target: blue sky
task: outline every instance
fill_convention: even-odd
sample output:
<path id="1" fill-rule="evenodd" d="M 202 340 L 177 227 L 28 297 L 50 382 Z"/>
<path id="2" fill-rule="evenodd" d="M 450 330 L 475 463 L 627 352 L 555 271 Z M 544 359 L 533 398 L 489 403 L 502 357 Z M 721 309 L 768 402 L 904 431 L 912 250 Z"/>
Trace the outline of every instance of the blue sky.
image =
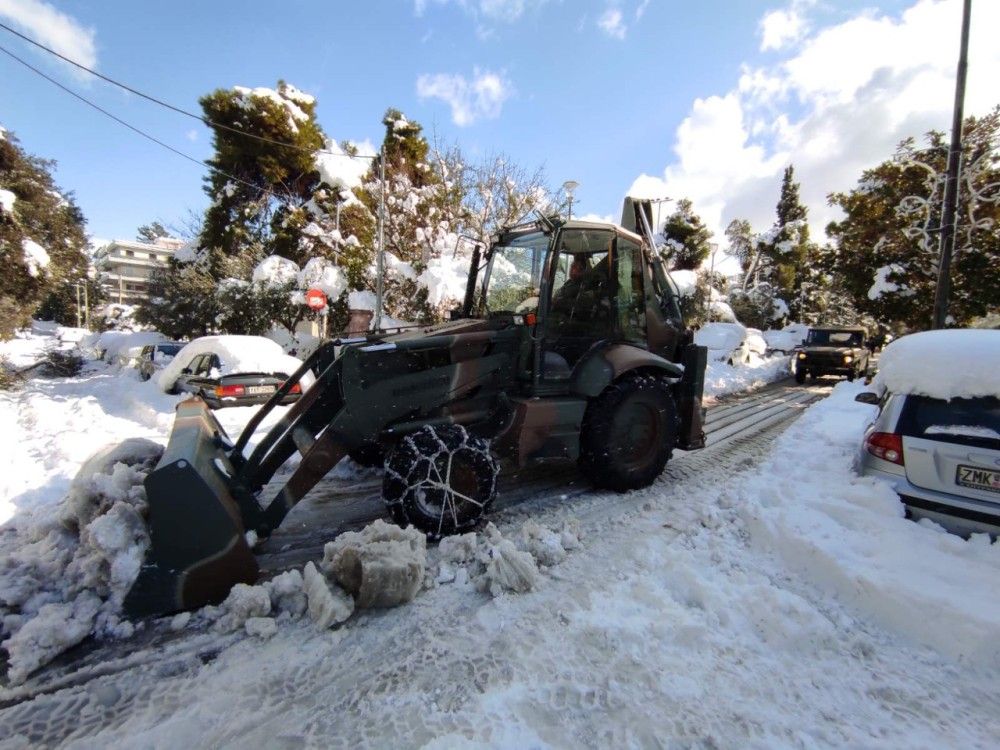
<path id="1" fill-rule="evenodd" d="M 616 217 L 626 191 L 691 198 L 710 226 L 719 232 L 733 216 L 746 216 L 762 231 L 771 221 L 783 165 L 794 162 L 815 224 L 828 220 L 825 193 L 849 187 L 864 168 L 888 156 L 899 138 L 949 124 L 960 12 L 958 0 L 793 0 L 775 2 L 762 0 L 370 0 L 364 3 L 296 0 L 282 4 L 247 1 L 144 3 L 109 0 L 0 0 L 0 20 L 138 89 L 197 112 L 197 97 L 220 86 L 274 86 L 279 77 L 316 96 L 320 124 L 332 138 L 379 142 L 384 109 L 396 106 L 446 143 L 457 142 L 471 158 L 502 151 L 527 168 L 544 165 L 550 184 L 576 179 L 578 212 Z M 57 182 L 75 194 L 95 238 L 132 237 L 138 225 L 157 219 L 169 224 L 205 207 L 201 184 L 205 171 L 122 128 L 0 54 L 0 125 L 16 133 L 28 152 L 58 161 Z M 210 134 L 205 126 L 80 75 L 0 29 L 0 44 L 127 121 L 200 160 L 210 155 Z M 997 28 L 999 3 L 976 1 L 968 110 L 974 113 L 1000 102 L 993 86 L 1000 63 L 986 30 Z"/>

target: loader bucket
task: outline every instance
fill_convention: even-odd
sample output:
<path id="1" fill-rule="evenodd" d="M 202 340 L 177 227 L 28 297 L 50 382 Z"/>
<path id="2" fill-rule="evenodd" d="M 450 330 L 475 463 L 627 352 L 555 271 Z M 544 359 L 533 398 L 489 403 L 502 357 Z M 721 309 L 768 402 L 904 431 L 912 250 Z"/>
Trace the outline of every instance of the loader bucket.
<path id="1" fill-rule="evenodd" d="M 252 583 L 258 578 L 259 569 L 244 536 L 245 527 L 231 483 L 234 472 L 225 449 L 229 444 L 225 432 L 201 399 L 193 398 L 179 404 L 174 426 L 164 455 L 145 481 L 151 544 L 137 578 L 124 601 L 125 613 L 131 617 L 161 615 L 220 602 L 237 582 Z"/>

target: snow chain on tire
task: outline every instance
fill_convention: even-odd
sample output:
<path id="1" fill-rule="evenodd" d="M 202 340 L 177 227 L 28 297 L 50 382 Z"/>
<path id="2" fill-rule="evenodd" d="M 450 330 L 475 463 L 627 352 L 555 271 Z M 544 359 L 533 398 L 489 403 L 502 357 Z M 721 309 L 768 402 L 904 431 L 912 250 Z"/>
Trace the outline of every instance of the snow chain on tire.
<path id="1" fill-rule="evenodd" d="M 679 421 L 670 385 L 665 379 L 654 375 L 636 374 L 623 378 L 609 386 L 588 405 L 581 430 L 579 468 L 595 486 L 624 492 L 648 486 L 660 475 L 676 443 Z"/>
<path id="2" fill-rule="evenodd" d="M 386 461 L 383 482 L 383 498 L 394 522 L 402 526 L 411 524 L 433 538 L 461 532 L 475 525 L 487 511 L 495 498 L 499 461 L 491 454 L 489 441 L 470 435 L 462 425 L 447 424 L 438 426 L 427 426 L 401 440 L 395 447 Z"/>

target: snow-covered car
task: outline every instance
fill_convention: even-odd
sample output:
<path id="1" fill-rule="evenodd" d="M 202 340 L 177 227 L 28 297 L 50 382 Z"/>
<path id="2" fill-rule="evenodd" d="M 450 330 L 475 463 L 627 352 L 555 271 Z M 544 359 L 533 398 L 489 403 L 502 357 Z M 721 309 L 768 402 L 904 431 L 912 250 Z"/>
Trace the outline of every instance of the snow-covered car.
<path id="1" fill-rule="evenodd" d="M 149 380 L 155 372 L 164 368 L 181 350 L 186 345 L 182 342 L 168 341 L 143 346 L 138 358 L 138 366 L 140 380 Z"/>
<path id="2" fill-rule="evenodd" d="M 859 394 L 856 399 L 879 407 L 878 415 L 867 429 L 856 462 L 860 474 L 889 481 L 913 518 L 926 517 L 957 533 L 1000 532 L 1000 378 L 1000 330 L 944 330 L 912 334 L 898 340 L 884 350 L 873 390 Z"/>
<path id="3" fill-rule="evenodd" d="M 791 323 L 780 329 L 769 329 L 763 333 L 769 353 L 787 355 L 792 353 L 797 347 L 802 345 L 809 333 L 809 325 L 797 323 Z"/>
<path id="4" fill-rule="evenodd" d="M 712 322 L 704 325 L 694 333 L 694 342 L 699 345 L 707 347 L 709 360 L 724 362 L 730 365 L 744 364 L 750 361 L 753 353 L 748 340 L 748 329 L 739 323 Z"/>
<path id="5" fill-rule="evenodd" d="M 768 347 L 762 332 L 758 329 L 754 328 L 747 328 L 746 345 L 750 352 L 760 357 L 766 356 Z"/>
<path id="6" fill-rule="evenodd" d="M 284 352 L 279 344 L 265 337 L 224 335 L 198 338 L 185 345 L 157 375 L 157 384 L 168 393 L 187 392 L 200 397 L 212 408 L 259 404 L 268 400 L 275 392 L 302 364 L 301 360 Z M 281 402 L 289 403 L 298 399 L 303 389 L 308 388 L 315 379 L 308 371 L 300 384 L 296 384 Z"/>

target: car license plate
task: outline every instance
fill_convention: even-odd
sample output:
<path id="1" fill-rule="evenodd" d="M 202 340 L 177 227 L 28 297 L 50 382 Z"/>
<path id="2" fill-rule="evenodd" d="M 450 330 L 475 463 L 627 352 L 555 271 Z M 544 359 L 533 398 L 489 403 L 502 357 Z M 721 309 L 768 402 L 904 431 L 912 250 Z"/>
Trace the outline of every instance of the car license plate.
<path id="1" fill-rule="evenodd" d="M 957 466 L 956 480 L 956 484 L 964 487 L 995 492 L 1000 493 L 1000 471 L 986 469 L 963 465 Z"/>
<path id="2" fill-rule="evenodd" d="M 275 386 L 248 386 L 246 389 L 246 393 L 250 395 L 269 394 L 275 391 Z"/>

